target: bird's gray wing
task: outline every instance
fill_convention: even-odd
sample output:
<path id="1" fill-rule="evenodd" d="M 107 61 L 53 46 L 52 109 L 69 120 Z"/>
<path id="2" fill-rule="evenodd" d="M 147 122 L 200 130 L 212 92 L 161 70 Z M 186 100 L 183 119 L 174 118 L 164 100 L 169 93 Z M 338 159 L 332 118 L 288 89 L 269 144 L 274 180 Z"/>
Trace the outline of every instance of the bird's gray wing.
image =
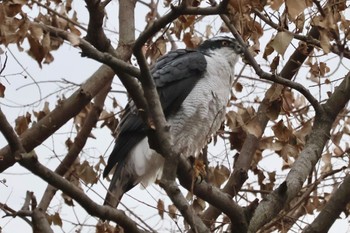
<path id="1" fill-rule="evenodd" d="M 170 52 L 159 59 L 151 71 L 153 77 L 159 94 L 160 100 L 165 116 L 168 117 L 176 112 L 179 108 L 184 100 L 193 88 L 197 81 L 202 77 L 206 67 L 206 61 L 204 55 L 197 51 L 193 50 L 180 49 Z M 147 127 L 141 118 L 137 113 L 137 110 L 132 101 L 127 106 L 119 126 L 119 133 L 116 139 L 115 146 L 109 158 L 103 174 L 105 178 L 112 168 L 117 164 L 116 172 L 114 176 L 119 177 L 126 158 L 131 149 L 145 137 L 147 136 Z M 132 186 L 127 188 L 132 189 Z"/>
<path id="2" fill-rule="evenodd" d="M 108 161 L 103 173 L 103 175 L 105 178 L 117 163 L 120 168 L 127 155 L 131 149 L 147 135 L 147 127 L 140 116 L 138 115 L 138 111 L 132 99 L 126 106 L 121 120 L 118 127 L 119 127 L 117 136 L 114 148 L 111 154 L 108 159 Z"/>
<path id="3" fill-rule="evenodd" d="M 170 52 L 159 60 L 151 71 L 153 77 L 158 90 L 158 92 L 164 113 L 166 118 L 178 110 L 185 98 L 186 98 L 197 82 L 203 75 L 207 64 L 206 60 L 203 54 L 194 50 L 180 49 L 175 51 Z"/>

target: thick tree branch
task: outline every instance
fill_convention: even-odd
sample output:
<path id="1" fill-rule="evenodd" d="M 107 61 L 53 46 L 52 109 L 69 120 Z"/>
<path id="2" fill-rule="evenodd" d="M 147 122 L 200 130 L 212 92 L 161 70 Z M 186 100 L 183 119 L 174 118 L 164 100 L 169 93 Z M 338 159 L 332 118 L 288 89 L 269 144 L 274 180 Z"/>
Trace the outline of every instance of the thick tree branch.
<path id="1" fill-rule="evenodd" d="M 287 218 L 288 220 L 287 222 L 283 224 L 286 231 L 291 228 L 294 224 L 305 212 L 305 205 L 302 203 L 306 203 L 309 198 L 311 193 L 316 190 L 318 185 L 325 180 L 326 177 L 332 176 L 335 174 L 345 170 L 346 168 L 347 167 L 342 167 L 342 168 L 330 171 L 326 173 L 324 173 L 311 184 L 307 187 L 304 187 L 307 189 L 302 191 L 302 195 L 301 195 L 294 199 L 290 206 L 292 206 L 287 210 L 285 210 L 280 213 L 274 220 L 265 225 L 259 230 L 260 232 L 273 231 L 275 227 L 278 223 L 280 221 L 282 221 Z"/>
<path id="2" fill-rule="evenodd" d="M 117 54 L 122 56 L 124 61 L 129 61 L 132 53 L 132 45 L 135 38 L 135 8 L 136 0 L 119 0 L 119 22 L 120 34 L 118 48 L 116 54 L 112 53 L 110 56 L 113 60 Z M 145 99 L 143 95 L 143 91 L 136 79 L 132 77 L 124 71 L 126 69 L 111 66 L 116 73 L 120 79 L 125 88 L 127 89 L 128 93 L 135 103 L 138 109 L 147 109 L 147 104 Z M 114 198 L 110 198 L 108 202 L 111 206 L 115 207 L 119 200 Z M 117 190 L 112 186 L 116 185 L 112 183 L 110 186 L 110 190 Z M 110 195 L 113 196 L 113 194 Z"/>
<path id="3" fill-rule="evenodd" d="M 54 233 L 54 232 L 51 228 L 49 223 L 44 213 L 40 211 L 41 210 L 37 208 L 32 211 L 33 233 Z"/>
<path id="4" fill-rule="evenodd" d="M 327 232 L 339 216 L 346 206 L 350 201 L 350 175 L 347 175 L 343 182 L 333 194 L 325 206 L 321 211 L 314 221 L 303 230 L 303 233 L 318 233 Z"/>
<path id="5" fill-rule="evenodd" d="M 89 103 L 94 96 L 107 84 L 112 80 L 114 73 L 108 66 L 101 66 L 79 89 L 47 115 L 21 135 L 21 143 L 26 151 L 29 152 L 39 145 L 63 125 L 70 119 L 79 113 L 84 106 Z M 0 173 L 16 162 L 14 157 L 11 156 L 9 145 L 0 150 Z"/>
<path id="6" fill-rule="evenodd" d="M 84 123 L 77 135 L 66 156 L 55 170 L 58 175 L 62 176 L 66 173 L 77 158 L 85 144 L 93 128 L 96 124 L 99 118 L 99 116 L 102 110 L 104 105 L 104 101 L 110 89 L 110 84 L 105 86 L 105 87 L 94 99 L 94 103 L 84 122 Z M 48 185 L 40 202 L 38 206 L 41 212 L 45 212 L 49 205 L 57 190 L 57 188 L 50 185 Z"/>
<path id="7" fill-rule="evenodd" d="M 249 228 L 249 232 L 255 232 L 268 222 L 282 210 L 292 199 L 296 197 L 298 193 L 301 189 L 304 182 L 320 158 L 325 145 L 330 137 L 330 130 L 334 121 L 339 113 L 346 105 L 350 98 L 350 73 L 348 73 L 342 82 L 332 95 L 322 107 L 322 111 L 316 114 L 314 124 L 311 132 L 304 148 L 293 165 L 287 177 L 285 182 L 281 184 L 279 188 L 275 190 L 262 201 L 258 207 L 251 221 Z"/>
<path id="8" fill-rule="evenodd" d="M 214 208 L 220 210 L 219 213 L 223 212 L 230 218 L 231 222 L 235 227 L 236 232 L 247 232 L 248 223 L 243 208 L 236 204 L 232 199 L 232 197 L 226 194 L 217 188 L 203 181 L 199 184 L 192 180 L 194 176 L 192 175 L 193 169 L 186 158 L 180 155 L 179 161 L 180 159 L 177 173 L 181 185 L 191 192 L 193 192 L 195 195 L 211 204 L 210 208 Z M 204 222 L 209 226 L 211 226 L 213 218 L 206 219 L 206 215 L 202 215 L 201 217 Z"/>
<path id="9" fill-rule="evenodd" d="M 110 41 L 105 34 L 103 28 L 102 29 L 103 21 L 103 20 L 105 16 L 105 8 L 107 5 L 111 0 L 104 1 L 98 0 L 85 0 L 89 14 L 89 20 L 87 33 L 86 37 L 85 37 L 87 41 L 94 45 L 99 51 L 104 52 L 110 51 L 111 52 L 115 52 L 114 48 L 111 46 Z"/>
<path id="10" fill-rule="evenodd" d="M 265 96 L 260 105 L 256 114 L 256 117 L 252 120 L 252 124 L 258 128 L 261 134 L 255 135 L 248 133 L 234 166 L 234 170 L 225 186 L 224 185 L 223 191 L 233 197 L 237 194 L 248 177 L 247 178 L 247 173 L 250 167 L 251 162 L 259 144 L 259 140 L 262 135 L 269 120 L 267 113 L 271 105 L 270 98 Z M 286 79 L 291 80 L 293 76 L 297 73 L 299 69 L 308 56 L 312 52 L 314 47 L 312 45 L 307 47 L 306 53 L 302 53 L 302 47 L 298 47 L 293 53 L 281 71 L 280 76 Z M 223 20 L 244 49 L 244 53 L 245 57 L 248 56 L 247 60 L 251 63 L 255 64 L 257 70 L 262 70 L 259 66 L 246 47 L 244 42 L 241 37 L 225 15 L 220 15 Z M 202 217 L 206 219 L 206 223 L 209 224 L 220 215 L 220 209 L 210 206 L 204 213 Z M 307 36 L 313 38 L 318 38 L 319 34 L 317 28 L 313 27 Z M 319 103 L 314 103 L 315 107 L 319 108 Z M 276 86 L 272 85 L 268 91 L 273 89 Z M 311 99 L 314 100 L 313 96 Z"/>
<path id="11" fill-rule="evenodd" d="M 107 220 L 113 221 L 118 223 L 128 232 L 136 232 L 134 233 L 143 232 L 137 226 L 135 222 L 126 216 L 124 212 L 107 206 L 102 206 L 97 204 L 93 201 L 81 190 L 60 176 L 48 169 L 44 166 L 33 156 L 27 156 L 20 161 L 19 162 L 21 165 L 53 186 L 57 187 L 76 201 L 91 215 L 102 219 Z"/>
<path id="12" fill-rule="evenodd" d="M 186 200 L 176 186 L 175 180 L 178 163 L 178 154 L 172 150 L 171 139 L 169 131 L 161 106 L 156 88 L 152 77 L 148 68 L 148 65 L 144 56 L 142 53 L 142 48 L 148 39 L 150 38 L 162 28 L 174 20 L 188 9 L 184 3 L 187 1 L 183 1 L 179 7 L 173 7 L 169 13 L 155 21 L 149 28 L 142 32 L 138 39 L 135 42 L 133 50 L 141 71 L 141 77 L 140 79 L 148 105 L 148 114 L 156 130 L 155 133 L 159 148 L 156 148 L 159 153 L 165 156 L 165 163 L 162 178 L 160 184 L 164 188 L 168 195 L 181 212 L 185 219 L 191 226 L 194 231 L 203 232 L 207 232 L 208 230 L 200 219 L 194 212 L 192 208 L 188 204 Z"/>
<path id="13" fill-rule="evenodd" d="M 58 188 L 78 202 L 90 215 L 96 216 L 102 219 L 115 221 L 119 223 L 126 231 L 138 233 L 143 231 L 137 228 L 136 223 L 125 215 L 124 212 L 107 206 L 101 206 L 92 201 L 83 191 L 66 180 L 57 174 L 53 172 L 41 164 L 37 159 L 36 155 L 32 154 L 26 154 L 25 150 L 21 144 L 19 138 L 17 138 L 15 133 L 13 129 L 7 121 L 4 115 L 0 109 L 0 130 L 6 138 L 10 141 L 15 140 L 11 144 L 12 155 L 19 154 L 21 158 L 18 162 L 24 167 L 50 184 Z"/>
<path id="14" fill-rule="evenodd" d="M 160 103 L 159 98 L 153 79 L 151 75 L 145 58 L 142 52 L 142 45 L 137 38 L 134 48 L 134 54 L 138 62 L 141 72 L 141 78 L 140 78 L 144 92 L 145 97 L 147 101 L 149 111 L 147 115 L 154 126 L 150 126 L 155 128 L 155 136 L 158 148 L 154 148 L 161 154 L 164 155 L 165 160 L 162 178 L 161 179 L 160 184 L 174 203 L 184 217 L 186 221 L 192 228 L 196 232 L 209 232 L 209 231 L 188 203 L 186 199 L 178 188 L 175 181 L 178 162 L 178 154 L 172 150 L 171 137 L 167 123 Z M 153 137 L 149 140 L 154 140 Z M 141 37 L 142 40 L 144 37 Z"/>

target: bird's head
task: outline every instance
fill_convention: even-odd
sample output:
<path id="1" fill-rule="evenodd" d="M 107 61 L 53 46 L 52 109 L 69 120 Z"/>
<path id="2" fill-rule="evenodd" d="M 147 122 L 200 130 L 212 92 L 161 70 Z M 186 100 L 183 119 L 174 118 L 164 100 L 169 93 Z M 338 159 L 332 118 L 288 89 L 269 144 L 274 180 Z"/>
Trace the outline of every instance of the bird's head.
<path id="1" fill-rule="evenodd" d="M 219 36 L 211 38 L 205 41 L 200 45 L 199 44 L 198 50 L 203 53 L 210 56 L 214 54 L 219 54 L 223 56 L 227 59 L 232 60 L 233 58 L 234 62 L 236 62 L 239 56 L 236 56 L 243 53 L 243 49 L 239 42 L 233 38 L 225 36 Z"/>

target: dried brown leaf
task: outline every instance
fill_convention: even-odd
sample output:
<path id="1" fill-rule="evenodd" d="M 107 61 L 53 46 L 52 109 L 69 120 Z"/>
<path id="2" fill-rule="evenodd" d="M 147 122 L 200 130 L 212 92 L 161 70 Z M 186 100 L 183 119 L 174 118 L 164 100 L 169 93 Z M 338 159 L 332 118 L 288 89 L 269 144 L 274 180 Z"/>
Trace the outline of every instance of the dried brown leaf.
<path id="1" fill-rule="evenodd" d="M 280 114 L 281 110 L 281 105 L 282 101 L 281 99 L 277 99 L 277 100 L 270 102 L 266 111 L 266 115 L 268 116 L 270 120 L 276 120 Z"/>
<path id="2" fill-rule="evenodd" d="M 302 125 L 301 129 L 297 130 L 294 134 L 296 136 L 297 140 L 301 142 L 303 145 L 304 143 L 305 145 L 307 134 L 308 136 L 311 131 L 312 127 L 312 121 L 310 120 L 304 123 L 302 123 Z"/>
<path id="3" fill-rule="evenodd" d="M 332 154 L 330 153 L 327 153 L 323 154 L 321 159 L 323 163 L 322 167 L 321 168 L 321 174 L 323 174 L 329 172 L 333 170 L 331 159 L 332 159 Z"/>
<path id="4" fill-rule="evenodd" d="M 297 147 L 288 143 L 287 143 L 281 148 L 283 149 L 279 152 L 282 158 L 286 161 L 290 160 L 288 159 L 291 158 L 297 158 L 298 156 L 299 151 Z"/>
<path id="5" fill-rule="evenodd" d="M 85 160 L 82 164 L 78 167 L 77 172 L 78 177 L 82 180 L 87 184 L 96 184 L 98 180 L 98 176 L 97 174 L 91 165 Z"/>
<path id="6" fill-rule="evenodd" d="M 261 129 L 260 125 L 258 121 L 249 121 L 251 122 L 247 122 L 249 123 L 244 127 L 248 133 L 253 135 L 258 138 L 262 135 L 263 131 L 262 133 L 262 127 Z"/>
<path id="7" fill-rule="evenodd" d="M 202 213 L 206 206 L 206 204 L 204 200 L 197 198 L 193 201 L 193 202 L 192 206 L 195 212 L 195 213 L 199 214 Z"/>
<path id="8" fill-rule="evenodd" d="M 293 38 L 293 36 L 292 34 L 287 32 L 281 31 L 282 32 L 278 32 L 276 36 L 269 42 L 269 46 L 270 46 L 279 54 L 283 57 L 286 50 L 290 44 Z"/>
<path id="9" fill-rule="evenodd" d="M 269 179 L 272 184 L 274 184 L 274 183 L 276 180 L 276 172 L 274 171 L 272 172 L 268 172 Z"/>
<path id="10" fill-rule="evenodd" d="M 234 84 L 235 91 L 238 92 L 242 92 L 243 88 L 243 85 L 240 83 L 238 82 Z"/>
<path id="11" fill-rule="evenodd" d="M 275 73 L 276 73 L 278 65 L 279 65 L 280 57 L 278 54 L 273 60 L 271 64 L 270 65 L 270 72 Z"/>
<path id="12" fill-rule="evenodd" d="M 103 156 L 101 154 L 99 157 L 99 161 L 94 165 L 94 169 L 95 171 L 99 171 L 100 170 L 100 166 L 103 165 L 101 166 L 106 167 L 106 163 Z"/>
<path id="13" fill-rule="evenodd" d="M 294 33 L 298 33 L 297 34 L 302 32 L 304 28 L 305 20 L 305 14 L 302 12 L 296 19 L 294 23 L 295 23 L 296 27 L 296 32 Z"/>
<path id="14" fill-rule="evenodd" d="M 176 212 L 177 214 L 177 209 L 175 205 L 171 204 L 173 205 L 168 205 L 168 216 L 169 214 L 170 218 L 175 219 L 177 218 Z"/>
<path id="15" fill-rule="evenodd" d="M 274 48 L 270 45 L 271 40 L 266 46 L 263 54 L 263 57 L 266 61 L 267 59 L 267 57 L 274 52 Z"/>
<path id="16" fill-rule="evenodd" d="M 157 203 L 157 208 L 159 216 L 160 214 L 161 219 L 164 219 L 164 211 L 165 209 L 164 204 L 164 200 L 163 202 L 160 198 Z"/>
<path id="17" fill-rule="evenodd" d="M 330 68 L 328 67 L 326 63 L 322 62 L 321 61 L 319 66 L 320 70 L 320 73 L 321 77 L 324 77 L 326 73 L 330 72 Z"/>
<path id="18" fill-rule="evenodd" d="M 208 38 L 213 34 L 212 31 L 212 26 L 208 24 L 207 26 L 206 24 L 205 37 Z"/>
<path id="19" fill-rule="evenodd" d="M 67 38 L 69 42 L 70 42 L 73 47 L 78 47 L 80 44 L 80 37 L 77 35 L 73 33 L 69 33 Z"/>
<path id="20" fill-rule="evenodd" d="M 52 223 L 55 225 L 62 227 L 63 223 L 61 218 L 58 212 L 55 212 L 55 214 L 51 215 Z"/>
<path id="21" fill-rule="evenodd" d="M 331 48 L 330 39 L 328 33 L 328 31 L 324 30 L 319 30 L 320 32 L 320 43 L 321 47 L 323 50 L 325 54 L 328 54 L 329 53 Z"/>
<path id="22" fill-rule="evenodd" d="M 226 166 L 222 165 L 218 165 L 214 168 L 213 173 L 213 178 L 214 178 L 213 182 L 216 187 L 220 187 L 228 178 L 230 174 L 230 171 Z"/>
<path id="23" fill-rule="evenodd" d="M 120 226 L 113 227 L 110 223 L 106 221 L 102 222 L 103 221 L 98 221 L 97 225 L 96 223 L 95 233 L 123 233 L 125 232 L 121 230 L 123 229 L 118 227 Z"/>
<path id="24" fill-rule="evenodd" d="M 5 95 L 5 91 L 6 87 L 1 83 L 0 84 L 0 96 L 2 99 Z"/>
<path id="25" fill-rule="evenodd" d="M 274 9 L 272 10 L 277 11 L 284 2 L 284 0 L 272 0 L 271 2 L 270 0 L 270 5 L 271 9 Z"/>
<path id="26" fill-rule="evenodd" d="M 117 100 L 113 97 L 112 102 L 112 104 L 113 108 L 116 108 L 120 106 Z"/>
<path id="27" fill-rule="evenodd" d="M 305 10 L 307 6 L 306 7 L 306 2 L 303 0 L 285 0 L 286 6 L 288 13 L 289 16 L 292 21 L 294 21 L 297 17 L 300 14 Z"/>
<path id="28" fill-rule="evenodd" d="M 269 99 L 270 102 L 272 102 L 281 98 L 281 95 L 284 88 L 284 86 L 277 84 L 273 84 L 275 85 L 271 86 L 265 94 L 265 98 Z"/>
<path id="29" fill-rule="evenodd" d="M 42 68 L 41 62 L 42 62 L 46 55 L 44 49 L 40 43 L 37 39 L 29 35 L 27 37 L 30 47 L 30 48 L 27 52 L 32 58 L 36 60 L 40 68 Z"/>
<path id="30" fill-rule="evenodd" d="M 283 103 L 282 107 L 284 111 L 288 114 L 294 110 L 294 104 L 295 100 L 293 92 L 292 93 L 291 89 L 284 89 L 282 93 L 282 97 Z"/>
<path id="31" fill-rule="evenodd" d="M 231 150 L 235 149 L 239 151 L 240 151 L 242 147 L 247 135 L 245 131 L 244 131 L 242 127 L 240 127 L 234 132 L 230 132 L 229 140 L 230 142 L 230 148 Z"/>
<path id="32" fill-rule="evenodd" d="M 290 157 L 287 157 L 285 161 L 285 159 L 283 159 L 283 164 L 281 169 L 283 170 L 291 168 L 291 167 L 293 164 L 294 163 L 293 160 L 292 161 Z"/>
<path id="33" fill-rule="evenodd" d="M 259 149 L 262 150 L 268 149 L 274 151 L 278 151 L 282 150 L 283 146 L 283 143 L 277 140 L 275 140 L 273 136 L 269 137 L 266 137 L 262 138 L 259 142 Z"/>
<path id="34" fill-rule="evenodd" d="M 65 144 L 68 150 L 70 150 L 71 146 L 73 145 L 73 141 L 69 138 L 65 141 Z"/>
<path id="35" fill-rule="evenodd" d="M 18 135 L 20 135 L 28 129 L 29 124 L 31 121 L 31 114 L 27 113 L 26 116 L 20 116 L 16 118 L 15 123 L 15 130 Z"/>
<path id="36" fill-rule="evenodd" d="M 273 131 L 276 137 L 280 140 L 284 142 L 287 142 L 292 135 L 291 129 L 290 131 L 285 125 L 284 126 L 283 120 L 281 120 L 271 128 Z"/>

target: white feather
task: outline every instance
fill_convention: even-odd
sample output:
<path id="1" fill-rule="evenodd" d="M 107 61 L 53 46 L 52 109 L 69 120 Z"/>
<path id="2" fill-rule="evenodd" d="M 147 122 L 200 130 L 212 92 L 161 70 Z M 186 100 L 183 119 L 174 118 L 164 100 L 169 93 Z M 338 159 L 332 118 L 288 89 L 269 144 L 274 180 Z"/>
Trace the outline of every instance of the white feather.
<path id="1" fill-rule="evenodd" d="M 130 161 L 132 161 L 134 165 L 135 172 L 139 177 L 139 181 L 143 187 L 147 187 L 151 183 L 153 183 L 156 179 L 160 179 L 162 173 L 164 161 L 163 157 L 150 148 L 148 142 L 148 138 L 145 138 L 137 144 L 130 152 L 131 156 Z"/>

